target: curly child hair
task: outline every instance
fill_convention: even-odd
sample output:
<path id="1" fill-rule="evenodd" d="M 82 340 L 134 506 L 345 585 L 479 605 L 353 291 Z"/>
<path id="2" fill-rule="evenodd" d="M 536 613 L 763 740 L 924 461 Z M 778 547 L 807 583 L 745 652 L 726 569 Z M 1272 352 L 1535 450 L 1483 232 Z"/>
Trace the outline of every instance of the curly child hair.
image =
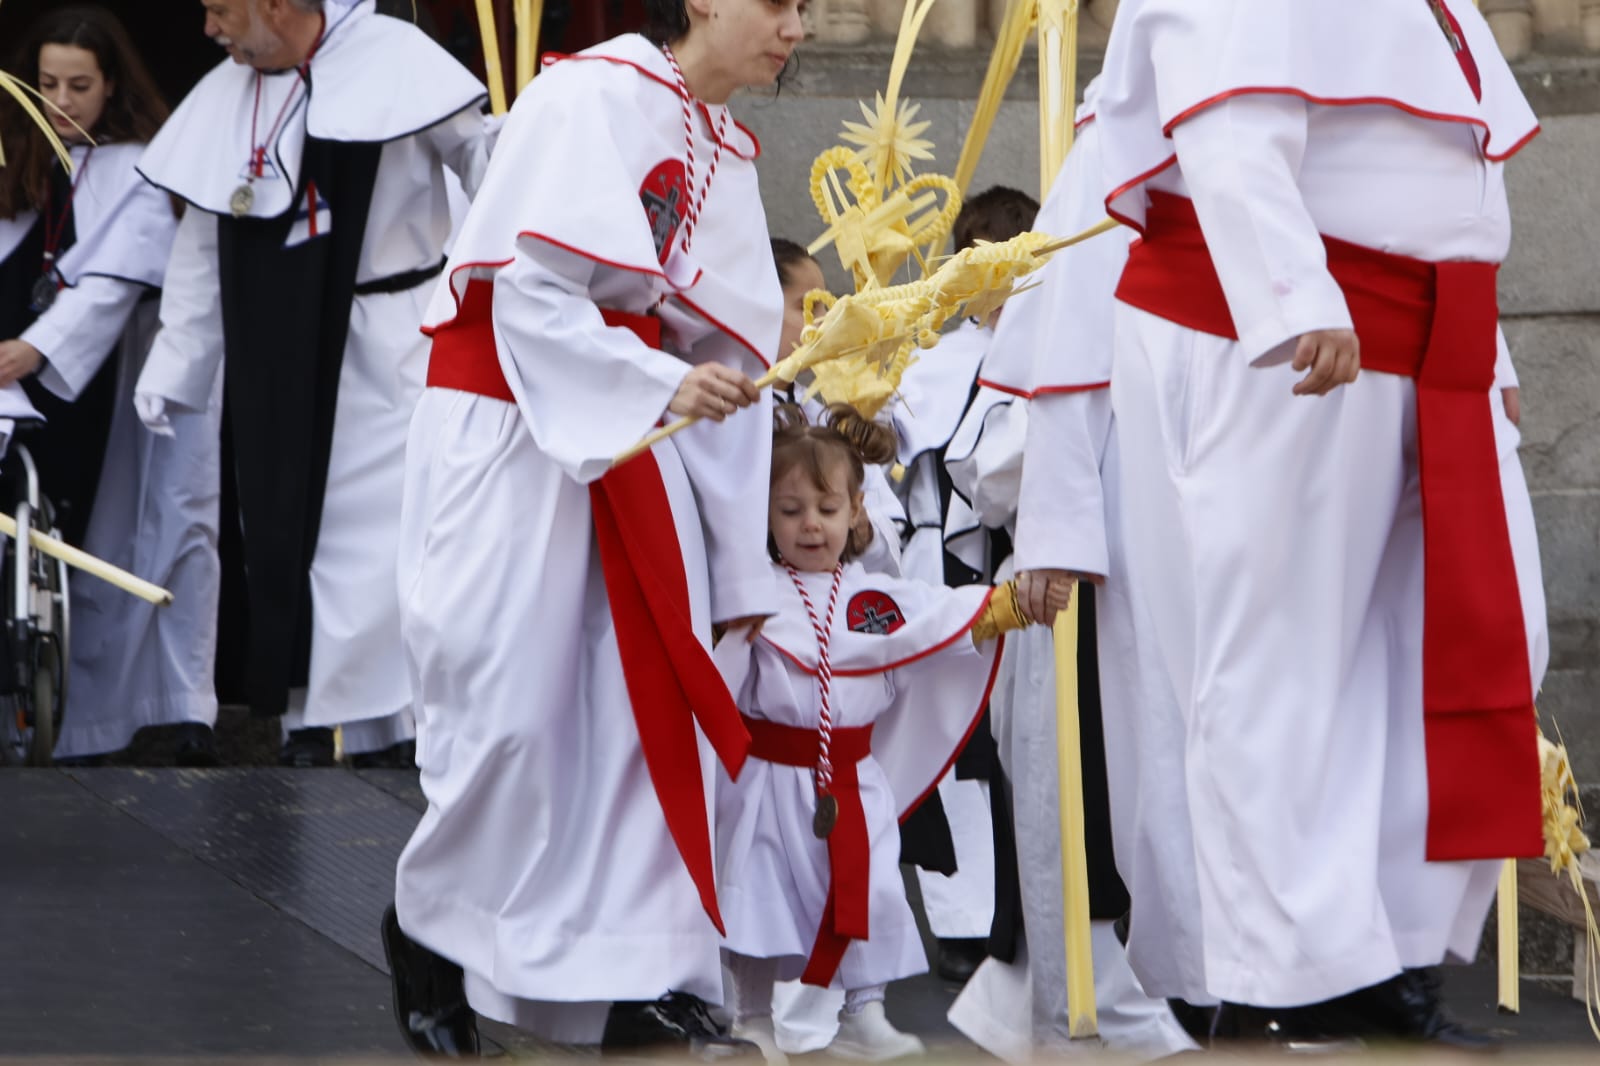
<path id="1" fill-rule="evenodd" d="M 820 491 L 844 491 L 852 500 L 862 491 L 866 464 L 887 465 L 896 459 L 897 441 L 892 428 L 866 418 L 853 405 L 838 403 L 828 406 L 819 423 L 812 424 L 801 406 L 786 402 L 775 407 L 771 481 L 773 485 L 799 466 Z M 870 528 L 864 534 L 852 529 L 842 558 L 847 562 L 863 553 L 870 543 Z M 844 487 L 829 483 L 829 475 L 841 460 L 845 465 L 847 483 Z M 769 539 L 769 552 L 775 561 L 780 561 L 775 544 Z"/>

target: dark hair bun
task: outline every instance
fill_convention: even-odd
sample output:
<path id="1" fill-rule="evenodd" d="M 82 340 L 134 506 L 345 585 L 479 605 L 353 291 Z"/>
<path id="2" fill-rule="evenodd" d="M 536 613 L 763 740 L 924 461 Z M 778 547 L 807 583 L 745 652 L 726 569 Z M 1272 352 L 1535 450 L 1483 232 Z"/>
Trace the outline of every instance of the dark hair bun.
<path id="1" fill-rule="evenodd" d="M 774 404 L 773 415 L 773 429 L 775 435 L 794 432 L 803 430 L 810 424 L 803 407 L 793 401 Z"/>

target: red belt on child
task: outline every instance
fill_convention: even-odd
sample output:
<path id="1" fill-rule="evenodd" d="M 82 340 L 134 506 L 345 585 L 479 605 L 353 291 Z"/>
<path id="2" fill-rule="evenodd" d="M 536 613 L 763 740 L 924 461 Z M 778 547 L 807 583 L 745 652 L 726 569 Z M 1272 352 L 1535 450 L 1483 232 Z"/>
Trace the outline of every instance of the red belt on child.
<path id="1" fill-rule="evenodd" d="M 1361 344 L 1361 369 L 1415 378 L 1425 563 L 1423 693 L 1429 798 L 1427 858 L 1436 861 L 1538 856 L 1543 853 L 1539 761 L 1526 633 L 1499 475 L 1499 461 L 1489 403 L 1497 351 L 1497 265 L 1483 262 L 1428 262 L 1325 237 L 1329 270 L 1342 289 Z M 1237 340 L 1237 332 L 1190 200 L 1153 191 L 1145 236 L 1133 245 L 1116 297 L 1132 306 L 1200 332 Z"/>
<path id="2" fill-rule="evenodd" d="M 647 451 L 590 484 L 590 500 L 604 578 L 626 684 L 646 764 L 673 841 L 695 885 L 705 911 L 720 932 L 725 932 L 716 895 L 709 824 L 696 730 L 697 722 L 731 776 L 738 778 L 751 742 L 727 687 L 692 625 L 688 584 L 669 500 L 656 458 Z M 510 403 L 515 402 L 498 359 L 492 328 L 492 281 L 471 280 L 455 320 L 434 332 L 427 386 L 460 390 Z M 629 328 L 647 345 L 659 348 L 662 326 L 656 317 L 602 310 L 607 325 Z"/>
<path id="3" fill-rule="evenodd" d="M 858 763 L 871 754 L 872 725 L 831 730 L 832 791 L 839 807 L 837 822 L 827 841 L 830 870 L 829 889 L 817 937 L 801 979 L 806 984 L 829 986 L 852 939 L 868 939 L 870 887 L 870 839 L 859 788 Z M 750 756 L 774 764 L 812 769 L 817 763 L 821 740 L 819 730 L 794 727 L 746 716 L 743 722 L 752 739 Z"/>

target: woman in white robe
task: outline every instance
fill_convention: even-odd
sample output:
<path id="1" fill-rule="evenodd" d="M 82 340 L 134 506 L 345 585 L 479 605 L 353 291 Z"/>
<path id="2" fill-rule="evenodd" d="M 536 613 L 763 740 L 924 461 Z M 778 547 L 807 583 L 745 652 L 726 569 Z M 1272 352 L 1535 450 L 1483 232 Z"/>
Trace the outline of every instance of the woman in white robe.
<path id="1" fill-rule="evenodd" d="M 96 555 L 174 591 L 174 605 L 160 609 L 80 573 L 71 582 L 71 640 L 67 706 L 55 753 L 62 758 L 91 758 L 124 748 L 142 726 L 181 723 L 177 759 L 191 765 L 216 764 L 211 732 L 217 709 L 212 677 L 218 583 L 216 456 L 198 445 L 218 432 L 214 411 L 176 417 L 172 437 L 154 438 L 140 430 L 130 398 L 155 329 L 156 303 L 177 221 L 172 201 L 141 179 L 134 166 L 167 111 L 115 17 L 96 7 L 52 11 L 32 28 L 23 72 L 58 109 L 54 130 L 70 144 L 72 176 L 55 163 L 42 133 L 31 131 L 0 177 L 8 192 L 0 208 L 0 244 L 7 277 L 27 282 L 20 292 L 8 284 L 0 344 L 0 383 L 21 382 L 50 424 L 24 437 L 40 466 L 43 494 L 65 505 L 60 515 L 67 538 Z M 48 167 L 47 196 L 30 196 L 27 187 L 40 162 Z"/>
<path id="2" fill-rule="evenodd" d="M 738 770 L 750 741 L 708 656 L 712 624 L 747 625 L 777 606 L 763 546 L 770 403 L 751 383 L 778 342 L 781 302 L 753 166 L 760 145 L 728 115 L 726 100 L 738 86 L 771 82 L 803 34 L 795 2 L 732 0 L 713 18 L 696 1 L 669 5 L 653 39 L 629 34 L 549 65 L 517 102 L 426 319 L 435 344 L 408 446 L 399 571 L 402 628 L 415 696 L 421 783 L 430 805 L 398 864 L 391 952 L 419 944 L 461 966 L 460 987 L 472 1010 L 564 1042 L 637 1045 L 677 1040 L 718 1041 L 699 1001 L 720 1002 L 719 914 L 711 854 L 711 758 Z M 612 462 L 667 417 L 710 416 L 614 471 Z M 407 1006 L 426 1014 L 456 1007 L 447 996 Z M 430 1028 L 411 1026 L 406 1040 L 427 1050 Z"/>

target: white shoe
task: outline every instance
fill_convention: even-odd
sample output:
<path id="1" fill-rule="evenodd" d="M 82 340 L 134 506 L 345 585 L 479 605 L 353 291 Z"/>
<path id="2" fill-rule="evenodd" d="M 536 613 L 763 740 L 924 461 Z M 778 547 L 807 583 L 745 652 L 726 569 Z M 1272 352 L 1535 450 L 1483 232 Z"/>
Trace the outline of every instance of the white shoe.
<path id="1" fill-rule="evenodd" d="M 876 1062 L 926 1055 L 926 1049 L 922 1041 L 916 1036 L 899 1031 L 888 1021 L 882 1001 L 870 1001 L 858 1012 L 841 1011 L 839 1031 L 826 1050 L 833 1057 L 859 1061 Z"/>
<path id="2" fill-rule="evenodd" d="M 759 1047 L 768 1066 L 788 1066 L 788 1058 L 778 1045 L 772 1017 L 767 1015 L 747 1019 L 741 1022 L 735 1022 L 730 1028 L 730 1035 L 735 1038 L 751 1042 Z"/>

